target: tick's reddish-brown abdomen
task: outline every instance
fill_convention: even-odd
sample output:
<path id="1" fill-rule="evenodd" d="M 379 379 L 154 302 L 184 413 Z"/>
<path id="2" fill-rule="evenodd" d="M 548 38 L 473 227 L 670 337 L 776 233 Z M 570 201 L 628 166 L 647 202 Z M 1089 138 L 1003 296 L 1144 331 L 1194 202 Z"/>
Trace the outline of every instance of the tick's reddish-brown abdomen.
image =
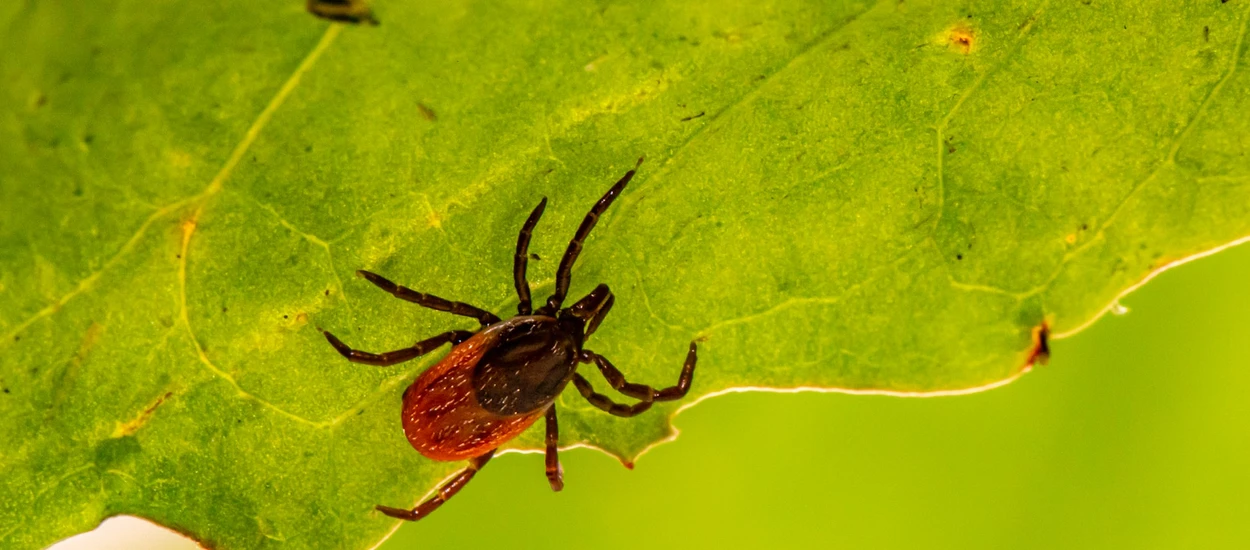
<path id="1" fill-rule="evenodd" d="M 478 403 L 472 379 L 475 367 L 485 352 L 498 342 L 499 331 L 488 328 L 455 346 L 445 358 L 422 373 L 404 394 L 403 423 L 404 431 L 412 446 L 423 455 L 434 460 L 451 461 L 468 459 L 482 454 L 517 436 L 544 414 L 545 408 L 523 414 L 500 416 L 485 409 Z"/>

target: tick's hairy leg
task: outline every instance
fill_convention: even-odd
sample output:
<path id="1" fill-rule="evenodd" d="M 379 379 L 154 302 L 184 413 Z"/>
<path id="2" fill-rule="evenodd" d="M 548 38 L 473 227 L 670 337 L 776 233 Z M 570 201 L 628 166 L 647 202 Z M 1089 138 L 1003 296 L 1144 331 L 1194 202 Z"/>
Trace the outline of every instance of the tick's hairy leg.
<path id="1" fill-rule="evenodd" d="M 352 349 L 328 331 L 321 330 L 325 337 L 336 350 L 347 359 L 353 362 L 378 366 L 390 366 L 410 360 L 430 352 L 446 343 L 459 344 L 474 334 L 467 331 L 449 331 L 419 342 L 408 348 L 377 354 Z"/>
<path id="2" fill-rule="evenodd" d="M 649 409 L 654 404 L 652 400 L 641 401 L 632 405 L 627 405 L 614 402 L 609 397 L 595 392 L 588 380 L 580 374 L 575 373 L 572 380 L 579 393 L 589 402 L 596 407 L 613 415 L 623 417 L 632 417 Z"/>
<path id="3" fill-rule="evenodd" d="M 546 413 L 546 443 L 545 466 L 546 475 L 553 491 L 561 491 L 563 487 L 563 471 L 558 458 L 558 426 L 555 405 L 551 404 Z"/>
<path id="4" fill-rule="evenodd" d="M 589 233 L 595 226 L 600 216 L 614 201 L 634 176 L 638 167 L 644 159 L 640 158 L 634 169 L 630 170 L 600 198 L 584 218 L 577 230 L 558 266 L 554 293 L 540 310 L 544 314 L 553 314 L 558 311 L 567 295 L 571 278 L 571 270 L 584 245 L 585 240 Z"/>
<path id="5" fill-rule="evenodd" d="M 528 257 L 528 247 L 534 228 L 542 215 L 548 200 L 544 197 L 528 217 L 519 233 L 514 259 L 514 283 L 519 298 L 518 309 L 518 315 L 529 315 L 532 311 L 530 288 L 526 276 Z"/>
<path id="6" fill-rule="evenodd" d="M 500 318 L 490 312 L 466 303 L 447 300 L 430 294 L 422 293 L 395 283 L 377 274 L 363 270 L 358 270 L 357 274 L 387 292 L 398 298 L 432 309 L 477 319 L 484 326 L 499 322 Z"/>
<path id="7" fill-rule="evenodd" d="M 395 508 L 379 505 L 375 509 L 389 516 L 406 521 L 417 521 L 427 516 L 460 491 L 493 456 L 495 448 L 483 455 L 470 459 L 468 467 L 438 489 L 437 494 L 410 510 Z"/>
<path id="8" fill-rule="evenodd" d="M 689 347 L 687 356 L 676 385 L 658 391 L 647 385 L 628 382 L 622 372 L 604 357 L 589 350 L 583 350 L 580 361 L 594 363 L 611 386 L 622 394 L 644 401 L 667 401 L 679 399 L 686 395 L 691 385 L 693 374 L 697 361 L 697 346 L 693 341 Z"/>

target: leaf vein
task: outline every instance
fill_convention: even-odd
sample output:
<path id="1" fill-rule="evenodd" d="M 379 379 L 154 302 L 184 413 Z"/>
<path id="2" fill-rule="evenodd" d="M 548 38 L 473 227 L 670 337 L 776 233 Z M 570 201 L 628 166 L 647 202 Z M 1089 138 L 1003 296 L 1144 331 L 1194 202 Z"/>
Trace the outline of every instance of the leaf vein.
<path id="1" fill-rule="evenodd" d="M 1134 185 L 1116 205 L 1108 216 L 1099 226 L 1095 235 L 1083 244 L 1065 255 L 1063 265 L 1089 248 L 1092 244 L 1105 240 L 1105 231 L 1117 218 L 1129 201 L 1152 181 L 1165 168 L 1175 164 L 1175 155 L 1198 121 L 1205 113 L 1209 105 L 1228 80 L 1232 78 L 1237 69 L 1244 45 L 1244 41 L 1250 21 L 1250 8 L 1247 9 L 1242 18 L 1240 31 L 1227 69 L 1221 78 L 1206 95 L 1194 114 L 1180 131 L 1176 133 L 1166 156 L 1146 177 Z"/>
<path id="2" fill-rule="evenodd" d="M 1015 41 L 999 62 L 979 75 L 970 86 L 962 92 L 956 102 L 943 118 L 936 124 L 937 178 L 937 213 L 933 222 L 933 232 L 937 228 L 943 218 L 945 202 L 944 159 L 945 154 L 944 133 L 946 127 L 958 112 L 967 99 L 980 89 L 989 76 L 995 74 L 1010 61 L 1014 58 L 1015 54 L 1019 52 L 1027 36 L 1049 3 L 1049 0 L 1042 2 L 1038 8 L 1020 28 Z"/>
<path id="3" fill-rule="evenodd" d="M 833 305 L 839 303 L 852 293 L 874 282 L 886 274 L 892 272 L 899 264 L 908 259 L 921 248 L 917 246 L 912 248 L 885 264 L 879 267 L 872 273 L 860 281 L 848 287 L 836 296 L 824 297 L 793 297 L 782 301 L 764 310 L 729 319 L 714 322 L 696 333 L 696 339 L 707 337 L 712 333 L 726 327 L 749 323 L 791 308 L 809 305 Z"/>
<path id="4" fill-rule="evenodd" d="M 197 357 L 207 370 L 231 384 L 242 398 L 254 401 L 266 408 L 282 416 L 300 423 L 316 426 L 320 423 L 292 413 L 242 388 L 238 382 L 232 375 L 216 366 L 207 355 L 195 334 L 189 318 L 187 303 L 187 291 L 186 274 L 187 260 L 191 238 L 194 233 L 201 210 L 197 210 L 194 216 L 182 224 L 183 232 L 178 274 L 179 305 L 180 309 L 179 320 L 196 352 Z"/>
<path id="5" fill-rule="evenodd" d="M 230 383 L 238 392 L 240 397 L 251 400 L 276 413 L 291 420 L 316 427 L 323 424 L 292 413 L 242 388 L 235 378 L 215 365 L 206 354 L 191 325 L 187 304 L 187 280 L 186 276 L 190 242 L 204 208 L 209 200 L 221 191 L 225 182 L 275 113 L 295 89 L 304 74 L 310 71 L 323 52 L 330 46 L 341 31 L 343 25 L 331 24 L 313 49 L 303 60 L 249 127 L 243 138 L 235 147 L 224 165 L 201 193 L 192 199 L 199 203 L 192 217 L 182 223 L 182 233 L 181 252 L 178 256 L 178 287 L 179 319 L 185 329 L 199 360 L 207 370 Z"/>
<path id="6" fill-rule="evenodd" d="M 158 210 L 145 219 L 129 240 L 98 270 L 79 281 L 75 288 L 17 325 L 3 336 L 3 342 L 11 343 L 13 338 L 35 322 L 61 310 L 65 304 L 77 296 L 92 289 L 100 277 L 115 266 L 134 249 L 153 223 L 167 215 L 192 202 L 203 202 L 217 193 L 247 150 L 276 110 L 299 82 L 301 76 L 309 70 L 320 55 L 341 31 L 341 25 L 332 23 L 314 49 L 305 59 L 249 128 L 243 140 L 235 147 L 226 163 L 201 193 L 174 202 Z"/>
<path id="7" fill-rule="evenodd" d="M 63 306 L 77 296 L 92 289 L 101 276 L 112 269 L 127 255 L 134 249 L 153 223 L 192 201 L 196 197 L 188 197 L 174 202 L 160 209 L 152 214 L 142 222 L 136 231 L 110 259 L 105 262 L 101 268 L 79 281 L 75 288 L 25 320 L 16 324 L 13 329 L 5 334 L 0 344 L 12 343 L 14 336 L 19 334 L 36 321 L 49 316 L 61 310 Z"/>
<path id="8" fill-rule="evenodd" d="M 799 60 L 826 45 L 841 31 L 847 28 L 865 14 L 870 12 L 887 3 L 887 0 L 881 0 L 872 6 L 852 16 L 840 25 L 832 27 L 804 46 L 792 57 L 761 79 L 753 83 L 754 87 L 749 90 L 724 107 L 706 117 L 706 122 L 698 127 L 684 140 L 676 146 L 657 172 L 647 179 L 648 184 L 664 175 L 673 160 L 709 128 L 715 124 L 722 116 L 740 106 L 748 103 L 759 95 L 764 86 L 780 74 L 785 72 L 794 66 Z"/>
<path id="9" fill-rule="evenodd" d="M 259 201 L 253 197 L 245 195 L 253 203 L 267 212 L 282 226 L 289 231 L 301 237 L 308 242 L 323 249 L 327 260 L 327 268 L 333 279 L 336 290 L 343 299 L 348 309 L 348 315 L 352 316 L 351 304 L 347 296 L 344 283 L 335 266 L 331 249 L 329 243 L 313 234 L 301 230 L 283 217 L 270 205 Z"/>

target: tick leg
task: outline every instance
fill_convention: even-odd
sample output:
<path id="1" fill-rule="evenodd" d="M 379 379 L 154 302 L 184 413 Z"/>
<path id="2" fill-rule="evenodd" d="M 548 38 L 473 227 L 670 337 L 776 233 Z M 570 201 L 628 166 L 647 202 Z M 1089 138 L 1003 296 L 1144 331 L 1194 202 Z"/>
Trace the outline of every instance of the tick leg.
<path id="1" fill-rule="evenodd" d="M 448 342 L 457 344 L 471 337 L 474 333 L 467 331 L 451 331 L 423 340 L 408 348 L 377 354 L 356 350 L 351 348 L 329 332 L 322 330 L 322 332 L 330 343 L 344 357 L 353 362 L 379 366 L 388 366 L 407 361 L 425 354 Z"/>
<path id="2" fill-rule="evenodd" d="M 579 373 L 574 373 L 573 382 L 580 394 L 594 406 L 615 416 L 632 417 L 649 409 L 654 401 L 641 401 L 633 405 L 627 405 L 616 403 L 606 396 L 595 392 L 588 380 Z"/>
<path id="3" fill-rule="evenodd" d="M 644 160 L 640 158 L 634 169 L 630 170 L 599 199 L 582 221 L 562 258 L 557 271 L 555 291 L 546 304 L 540 311 L 544 314 L 553 314 L 558 311 L 567 295 L 570 282 L 571 270 L 583 246 L 584 241 L 597 222 L 600 216 L 613 202 L 619 195 L 635 174 L 638 166 Z"/>
<path id="4" fill-rule="evenodd" d="M 658 391 L 649 386 L 628 382 L 622 373 L 604 357 L 589 350 L 583 350 L 580 360 L 584 362 L 593 362 L 612 387 L 623 394 L 646 402 L 651 401 L 667 401 L 679 399 L 686 395 L 692 381 L 694 369 L 697 361 L 697 345 L 693 342 L 689 346 L 688 354 L 676 385 Z"/>
<path id="5" fill-rule="evenodd" d="M 438 489 L 437 494 L 410 510 L 394 508 L 386 506 L 378 505 L 375 509 L 389 516 L 406 521 L 417 521 L 429 515 L 462 489 L 492 457 L 496 450 L 492 449 L 483 455 L 470 459 L 468 467 Z"/>
<path id="6" fill-rule="evenodd" d="M 432 309 L 477 319 L 483 326 L 499 322 L 500 318 L 489 312 L 466 303 L 451 301 L 435 296 L 419 292 L 397 284 L 377 274 L 363 270 L 358 270 L 357 274 L 396 297 Z"/>
<path id="7" fill-rule="evenodd" d="M 563 489 L 562 468 L 558 459 L 558 431 L 557 416 L 554 403 L 546 411 L 546 444 L 545 465 L 546 475 L 553 491 L 559 491 Z"/>
<path id="8" fill-rule="evenodd" d="M 530 288 L 526 278 L 526 274 L 528 258 L 528 247 L 533 230 L 544 211 L 548 199 L 544 197 L 528 217 L 519 233 L 514 260 L 514 280 L 519 299 L 518 310 L 518 315 L 529 315 L 532 311 Z"/>

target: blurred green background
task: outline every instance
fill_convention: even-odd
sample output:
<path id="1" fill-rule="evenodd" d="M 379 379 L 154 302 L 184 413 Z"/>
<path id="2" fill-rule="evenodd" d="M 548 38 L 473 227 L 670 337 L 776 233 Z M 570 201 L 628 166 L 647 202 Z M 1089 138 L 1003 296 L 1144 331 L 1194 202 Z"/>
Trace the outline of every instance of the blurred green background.
<path id="1" fill-rule="evenodd" d="M 604 454 L 582 449 L 562 453 L 567 488 L 557 495 L 548 489 L 540 455 L 507 455 L 491 463 L 461 494 L 425 521 L 403 526 L 382 548 L 733 548 L 742 547 L 831 548 L 1250 548 L 1250 246 L 1241 246 L 1167 272 L 1124 300 L 1128 315 L 1109 315 L 1078 336 L 1054 342 L 1052 362 L 1004 388 L 971 396 L 919 399 L 821 394 L 735 394 L 711 399 L 677 417 L 680 439 L 650 451 L 631 472 Z"/>

